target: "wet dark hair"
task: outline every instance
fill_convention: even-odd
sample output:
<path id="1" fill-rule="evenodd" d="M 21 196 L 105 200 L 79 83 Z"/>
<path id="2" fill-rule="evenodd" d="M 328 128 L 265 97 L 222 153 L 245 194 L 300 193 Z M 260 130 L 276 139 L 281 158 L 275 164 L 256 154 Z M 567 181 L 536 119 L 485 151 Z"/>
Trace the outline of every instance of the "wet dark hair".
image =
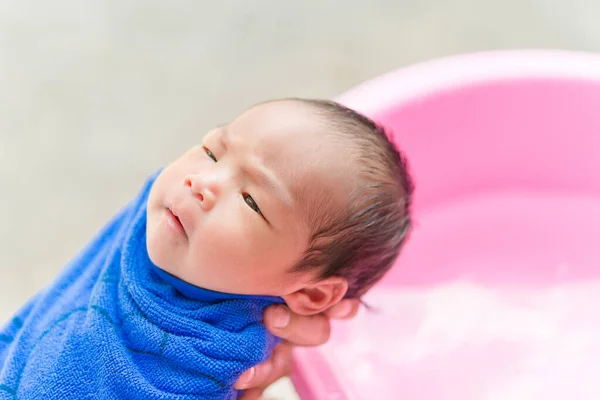
<path id="1" fill-rule="evenodd" d="M 337 276 L 345 278 L 349 285 L 345 298 L 359 298 L 385 275 L 394 263 L 412 227 L 410 206 L 413 190 L 413 184 L 408 171 L 406 159 L 390 140 L 385 130 L 367 117 L 334 101 L 309 99 L 294 99 L 311 106 L 324 121 L 327 133 L 344 140 L 357 156 L 349 167 L 359 171 L 355 188 L 349 197 L 345 208 L 332 212 L 332 207 L 307 207 L 312 231 L 308 249 L 293 271 L 320 270 L 319 279 Z"/>

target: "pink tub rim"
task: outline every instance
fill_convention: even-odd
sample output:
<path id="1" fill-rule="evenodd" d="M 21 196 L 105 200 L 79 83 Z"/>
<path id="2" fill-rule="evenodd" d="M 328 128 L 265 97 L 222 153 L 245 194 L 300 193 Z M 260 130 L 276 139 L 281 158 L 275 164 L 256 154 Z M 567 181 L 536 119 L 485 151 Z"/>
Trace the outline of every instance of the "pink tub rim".
<path id="1" fill-rule="evenodd" d="M 401 104 L 436 93 L 458 87 L 463 87 L 486 82 L 532 78 L 541 79 L 545 78 L 574 79 L 600 82 L 600 54 L 563 50 L 521 49 L 519 50 L 501 50 L 460 54 L 422 62 L 398 69 L 366 81 L 338 96 L 335 100 L 347 106 L 375 118 L 381 113 L 392 107 L 396 108 Z"/>

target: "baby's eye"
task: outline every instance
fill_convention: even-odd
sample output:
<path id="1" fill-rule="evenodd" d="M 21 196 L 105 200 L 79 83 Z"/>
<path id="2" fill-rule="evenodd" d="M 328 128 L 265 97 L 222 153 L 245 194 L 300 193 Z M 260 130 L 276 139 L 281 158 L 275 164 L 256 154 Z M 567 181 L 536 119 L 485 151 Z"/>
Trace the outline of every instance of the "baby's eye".
<path id="1" fill-rule="evenodd" d="M 207 148 L 205 147 L 203 147 L 204 150 L 209 157 L 215 162 L 217 162 L 216 156 Z"/>
<path id="2" fill-rule="evenodd" d="M 243 194 L 243 196 L 244 200 L 249 207 L 259 214 L 263 215 L 262 214 L 262 213 L 258 206 L 252 197 L 248 194 Z"/>

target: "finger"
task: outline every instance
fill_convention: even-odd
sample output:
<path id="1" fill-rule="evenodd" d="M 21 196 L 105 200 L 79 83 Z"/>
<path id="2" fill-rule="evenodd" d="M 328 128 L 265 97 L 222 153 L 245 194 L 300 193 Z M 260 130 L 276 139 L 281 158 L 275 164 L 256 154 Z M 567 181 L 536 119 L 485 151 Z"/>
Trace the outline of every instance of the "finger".
<path id="1" fill-rule="evenodd" d="M 244 391 L 241 395 L 238 400 L 259 400 L 263 394 L 264 390 L 259 388 L 252 388 L 254 389 L 249 389 Z"/>
<path id="2" fill-rule="evenodd" d="M 272 365 L 270 374 L 260 381 L 261 372 L 255 375 L 256 379 L 252 383 L 249 389 L 245 390 L 239 400 L 255 400 L 260 399 L 265 389 L 270 385 L 274 383 L 281 378 L 290 374 L 292 369 L 292 355 L 293 345 L 283 342 L 275 348 L 271 360 Z M 264 366 L 261 363 L 258 367 Z"/>
<path id="3" fill-rule="evenodd" d="M 280 305 L 267 307 L 264 314 L 264 322 L 270 332 L 277 336 L 286 340 L 295 345 L 304 346 L 318 346 L 327 342 L 330 335 L 330 325 L 329 320 L 324 314 L 320 314 L 311 316 L 301 316 L 290 311 L 287 307 Z"/>
<path id="4" fill-rule="evenodd" d="M 255 366 L 244 372 L 238 379 L 234 385 L 234 388 L 240 390 L 262 386 L 267 379 L 270 375 L 273 368 L 273 363 L 272 358 L 263 363 Z"/>
<path id="5" fill-rule="evenodd" d="M 276 348 L 273 353 L 272 359 L 273 367 L 271 371 L 271 375 L 267 378 L 267 385 L 271 385 L 282 377 L 290 375 L 292 368 L 292 357 L 293 345 L 288 342 L 281 342 Z"/>
<path id="6" fill-rule="evenodd" d="M 265 362 L 254 367 L 242 374 L 234 386 L 236 389 L 259 388 L 263 389 L 270 385 L 282 377 L 287 375 L 291 372 L 292 360 L 292 346 L 288 343 L 282 341 L 274 350 L 270 359 Z"/>
<path id="7" fill-rule="evenodd" d="M 325 313 L 329 318 L 334 319 L 350 319 L 355 317 L 358 312 L 360 308 L 361 302 L 357 299 L 345 299 L 325 311 Z"/>

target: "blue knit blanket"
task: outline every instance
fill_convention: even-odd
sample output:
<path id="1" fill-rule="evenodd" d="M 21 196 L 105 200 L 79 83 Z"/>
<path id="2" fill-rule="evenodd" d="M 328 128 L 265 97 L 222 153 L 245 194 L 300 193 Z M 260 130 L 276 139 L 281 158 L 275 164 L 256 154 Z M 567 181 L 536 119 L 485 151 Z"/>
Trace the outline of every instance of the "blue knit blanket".
<path id="1" fill-rule="evenodd" d="M 213 292 L 190 285 L 158 269 L 149 259 L 146 247 L 146 201 L 156 173 L 145 184 L 137 197 L 104 227 L 76 258 L 71 261 L 52 284 L 29 301 L 0 331 L 0 399 L 79 399 L 236 399 L 239 394 L 232 386 L 242 372 L 267 359 L 277 341 L 261 323 L 263 307 L 281 300 L 277 298 L 233 295 Z"/>

